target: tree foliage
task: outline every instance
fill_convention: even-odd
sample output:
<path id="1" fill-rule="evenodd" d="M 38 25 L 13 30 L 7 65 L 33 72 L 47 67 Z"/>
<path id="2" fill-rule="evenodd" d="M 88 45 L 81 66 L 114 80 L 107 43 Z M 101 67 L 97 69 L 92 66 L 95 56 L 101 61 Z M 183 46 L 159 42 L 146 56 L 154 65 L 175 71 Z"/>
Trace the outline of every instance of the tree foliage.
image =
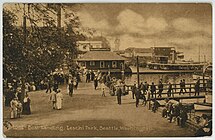
<path id="1" fill-rule="evenodd" d="M 24 77 L 26 78 L 31 77 L 35 80 L 38 79 L 38 80 L 57 68 L 63 63 L 70 62 L 75 58 L 76 54 L 76 40 L 83 40 L 85 37 L 76 30 L 79 28 L 79 20 L 77 16 L 73 16 L 66 24 L 65 28 L 58 28 L 56 24 L 56 9 L 49 5 L 43 4 L 25 4 L 25 8 L 23 12 L 26 19 L 29 24 L 26 28 L 16 26 L 17 17 L 14 11 L 10 11 L 4 8 L 3 11 L 3 60 L 4 78 L 15 77 Z M 61 9 L 63 6 L 61 3 Z"/>

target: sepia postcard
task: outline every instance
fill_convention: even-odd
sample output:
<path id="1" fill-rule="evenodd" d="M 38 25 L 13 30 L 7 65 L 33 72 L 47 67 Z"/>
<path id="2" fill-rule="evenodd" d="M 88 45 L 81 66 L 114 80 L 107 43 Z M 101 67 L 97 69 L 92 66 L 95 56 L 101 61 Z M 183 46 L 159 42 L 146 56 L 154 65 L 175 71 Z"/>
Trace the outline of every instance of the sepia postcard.
<path id="1" fill-rule="evenodd" d="M 58 138 L 107 137 L 111 138 L 120 137 L 201 137 L 206 136 L 210 138 L 212 134 L 212 74 L 212 3 L 192 3 L 4 3 L 2 10 L 3 61 L 2 68 L 3 74 L 2 85 L 3 89 L 2 104 L 2 125 L 4 138 Z"/>

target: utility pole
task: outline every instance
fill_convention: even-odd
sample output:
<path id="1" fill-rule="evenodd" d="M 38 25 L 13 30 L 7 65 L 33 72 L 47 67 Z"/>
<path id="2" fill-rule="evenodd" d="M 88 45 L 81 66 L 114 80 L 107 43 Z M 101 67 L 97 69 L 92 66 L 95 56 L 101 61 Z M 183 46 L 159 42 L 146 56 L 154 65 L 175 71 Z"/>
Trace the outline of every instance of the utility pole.
<path id="1" fill-rule="evenodd" d="M 24 46 L 26 46 L 26 41 L 27 35 L 26 34 L 27 32 L 26 25 L 27 27 L 26 22 L 26 15 L 25 6 L 25 2 L 24 4 L 23 11 L 24 9 L 23 18 L 23 30 L 24 40 L 23 38 L 24 42 Z"/>
<path id="2" fill-rule="evenodd" d="M 199 60 L 198 60 L 200 64 L 200 45 L 199 47 L 199 58 L 198 56 Z"/>
<path id="3" fill-rule="evenodd" d="M 60 30 L 61 26 L 61 4 L 57 4 L 57 26 Z"/>
<path id="4" fill-rule="evenodd" d="M 139 76 L 139 60 L 138 55 L 136 59 L 137 72 L 137 80 L 138 88 L 140 83 Z"/>
<path id="5" fill-rule="evenodd" d="M 24 2 L 23 11 L 23 39 L 24 43 L 23 41 L 23 47 L 26 48 L 27 44 L 27 29 L 26 25 L 27 27 L 26 22 L 26 13 L 25 8 L 25 4 Z M 23 104 L 23 100 L 25 96 L 25 75 L 28 75 L 24 73 L 23 75 L 22 73 L 21 81 L 22 85 L 21 83 L 21 101 Z"/>

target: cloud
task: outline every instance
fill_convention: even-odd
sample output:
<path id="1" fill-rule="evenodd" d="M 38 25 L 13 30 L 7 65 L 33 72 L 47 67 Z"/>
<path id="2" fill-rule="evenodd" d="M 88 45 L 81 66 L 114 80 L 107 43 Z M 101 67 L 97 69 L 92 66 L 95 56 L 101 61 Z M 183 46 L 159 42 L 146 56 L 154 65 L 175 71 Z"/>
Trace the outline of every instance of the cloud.
<path id="1" fill-rule="evenodd" d="M 123 10 L 117 17 L 117 19 L 119 23 L 116 29 L 118 32 L 127 33 L 134 33 L 144 35 L 150 34 L 154 34 L 160 32 L 164 30 L 168 27 L 168 24 L 164 18 L 150 17 L 146 19 L 141 15 L 129 9 L 125 9 L 127 10 Z"/>
<path id="2" fill-rule="evenodd" d="M 176 18 L 178 19 L 174 19 L 172 23 L 173 27 L 177 30 L 185 32 L 205 32 L 209 34 L 211 34 L 211 30 L 212 30 L 211 26 L 207 25 L 209 26 L 205 26 L 201 24 L 195 20 L 191 18 Z"/>
<path id="3" fill-rule="evenodd" d="M 188 59 L 193 59 L 194 61 L 198 61 L 199 55 L 199 49 L 200 47 L 200 51 L 201 55 L 200 56 L 202 61 L 205 54 L 207 60 L 210 61 L 212 61 L 212 39 L 205 36 L 192 36 L 194 37 L 186 38 L 172 38 L 170 44 L 174 44 L 178 50 L 184 52 L 185 58 L 185 59 L 190 60 Z"/>
<path id="4" fill-rule="evenodd" d="M 91 28 L 101 32 L 104 31 L 106 31 L 110 29 L 110 26 L 107 20 L 105 19 L 99 20 L 97 21 L 93 16 L 88 13 L 90 12 L 84 11 L 80 11 L 82 12 L 78 12 L 78 14 L 81 24 L 84 28 Z"/>
<path id="5" fill-rule="evenodd" d="M 124 32 L 135 33 L 140 32 L 144 27 L 144 23 L 145 19 L 140 15 L 133 11 L 128 9 L 127 9 L 123 11 L 117 16 L 117 19 L 119 23 L 118 27 L 117 25 L 117 30 Z"/>
<path id="6" fill-rule="evenodd" d="M 124 49 L 131 47 L 140 48 L 149 48 L 154 46 L 155 45 L 162 46 L 166 46 L 168 45 L 166 41 L 162 39 L 156 38 L 138 38 L 133 36 L 129 34 L 123 34 L 125 35 L 121 35 L 120 38 L 120 48 L 121 50 Z"/>
<path id="7" fill-rule="evenodd" d="M 202 49 L 201 56 L 202 61 L 205 54 L 206 59 L 211 61 L 212 55 L 212 50 L 211 25 L 205 25 L 191 18 L 177 18 L 167 22 L 165 18 L 161 17 L 154 17 L 150 16 L 146 18 L 140 14 L 130 9 L 126 9 L 122 11 L 117 15 L 111 17 L 112 20 L 116 20 L 114 25 L 110 25 L 108 20 L 105 18 L 96 19 L 97 17 L 92 16 L 89 12 L 83 11 L 79 12 L 79 17 L 83 27 L 93 28 L 100 32 L 103 32 L 104 36 L 109 37 L 111 47 L 114 47 L 114 43 L 115 37 L 120 37 L 120 49 L 122 50 L 130 47 L 143 48 L 147 48 L 155 46 L 167 46 L 176 47 L 177 50 L 184 52 L 186 61 L 191 58 L 196 61 L 198 61 L 198 51 L 199 45 Z"/>
<path id="8" fill-rule="evenodd" d="M 147 20 L 146 24 L 147 26 L 147 28 L 152 29 L 155 31 L 161 31 L 165 30 L 168 25 L 165 19 L 163 18 L 158 18 L 151 17 Z"/>

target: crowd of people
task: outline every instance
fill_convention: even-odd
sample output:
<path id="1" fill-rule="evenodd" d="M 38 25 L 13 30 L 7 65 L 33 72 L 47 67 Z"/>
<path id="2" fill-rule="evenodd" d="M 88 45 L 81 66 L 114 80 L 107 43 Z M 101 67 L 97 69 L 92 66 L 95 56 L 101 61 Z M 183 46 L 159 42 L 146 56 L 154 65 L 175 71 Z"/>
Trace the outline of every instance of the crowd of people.
<path id="1" fill-rule="evenodd" d="M 52 101 L 52 108 L 54 109 L 61 110 L 62 108 L 63 94 L 62 94 L 60 89 L 55 90 L 57 91 L 51 92 L 50 99 L 51 103 Z"/>
<path id="2" fill-rule="evenodd" d="M 28 94 L 25 94 L 25 96 L 23 100 L 19 100 L 18 97 L 14 97 L 10 102 L 10 118 L 13 119 L 20 118 L 22 113 L 23 116 L 24 115 L 29 115 L 31 114 L 30 103 L 31 101 L 29 97 L 28 98 Z"/>
<path id="3" fill-rule="evenodd" d="M 5 105 L 10 107 L 10 119 L 20 118 L 21 114 L 27 115 L 31 114 L 31 109 L 30 105 L 31 101 L 27 93 L 32 90 L 40 89 L 45 90 L 45 93 L 50 93 L 50 100 L 52 104 L 52 108 L 56 110 L 62 110 L 63 96 L 60 89 L 58 85 L 66 83 L 67 87 L 68 94 L 72 97 L 75 92 L 73 91 L 78 89 L 79 82 L 81 82 L 81 76 L 80 78 L 81 73 L 75 72 L 68 75 L 63 76 L 59 74 L 51 75 L 46 76 L 40 83 L 39 87 L 37 86 L 29 88 L 30 87 L 29 83 L 25 82 L 25 92 L 24 99 L 22 99 L 22 95 L 21 88 L 22 85 L 21 80 L 15 80 L 10 84 L 9 84 L 4 88 L 5 100 Z M 122 80 L 118 80 L 115 78 L 110 76 L 110 73 L 103 73 L 99 71 L 88 70 L 84 73 L 86 78 L 85 82 L 88 83 L 92 82 L 96 91 L 99 87 L 101 90 L 101 96 L 106 97 L 105 90 L 108 86 L 109 89 L 114 82 L 115 87 L 113 89 L 114 95 L 116 95 L 118 105 L 122 105 L 122 96 L 126 94 L 129 91 L 126 91 L 126 83 Z M 163 94 L 164 88 L 164 84 L 161 78 L 156 86 L 153 81 L 150 86 L 147 81 L 141 82 L 138 86 L 135 81 L 135 83 L 132 87 L 132 98 L 136 100 L 135 106 L 139 107 L 140 100 L 143 100 L 142 105 L 146 106 L 147 102 L 152 98 L 151 110 L 155 113 L 158 108 L 159 104 L 156 98 L 161 98 Z M 184 127 L 186 122 L 188 118 L 187 114 L 187 110 L 179 103 L 173 103 L 172 100 L 169 100 L 168 97 L 174 97 L 172 82 L 168 82 L 166 85 L 167 92 L 165 107 L 162 112 L 162 117 L 166 117 L 169 122 L 177 122 L 177 125 Z M 180 81 L 180 90 L 179 95 L 186 93 L 186 84 L 184 79 Z M 200 88 L 200 80 L 198 79 L 194 87 L 195 92 L 195 96 L 199 96 Z M 198 135 L 202 135 L 202 133 L 206 130 L 202 128 L 198 130 Z M 210 125 L 210 121 L 208 120 L 206 121 L 209 123 L 205 123 L 204 127 L 209 127 L 205 125 Z"/>
<path id="4" fill-rule="evenodd" d="M 166 89 L 165 87 L 164 89 L 164 84 L 163 85 L 162 79 L 160 79 L 158 85 L 155 85 L 153 81 L 150 86 L 147 82 L 148 81 L 143 82 L 142 81 L 138 87 L 137 84 L 134 84 L 132 87 L 132 97 L 134 100 L 134 95 L 136 95 L 136 92 L 140 90 L 141 92 L 141 98 L 143 95 L 143 98 L 161 98 L 164 90 L 165 89 L 166 91 L 166 97 L 173 97 L 174 99 L 174 94 L 175 94 L 173 90 L 176 90 L 173 88 L 173 84 L 169 81 L 166 85 Z M 185 79 L 184 79 L 180 81 L 180 88 L 179 95 L 181 95 L 181 93 L 185 94 L 187 92 L 186 89 Z M 194 86 L 194 90 L 195 96 L 199 96 L 200 90 L 200 80 L 198 79 L 195 84 Z M 145 96 L 147 97 L 144 97 Z"/>
<path id="5" fill-rule="evenodd" d="M 198 130 L 196 131 L 195 136 L 211 136 L 212 134 L 212 114 L 209 115 L 203 114 L 202 115 L 197 121 L 197 122 L 199 125 L 200 126 Z"/>
<path id="6" fill-rule="evenodd" d="M 187 109 L 180 103 L 176 101 L 167 99 L 165 101 L 165 106 L 163 110 L 162 111 L 162 117 L 168 118 L 167 119 L 170 123 L 175 122 L 177 122 L 177 126 L 178 125 L 182 127 L 185 127 L 186 122 L 188 118 L 187 111 Z"/>

